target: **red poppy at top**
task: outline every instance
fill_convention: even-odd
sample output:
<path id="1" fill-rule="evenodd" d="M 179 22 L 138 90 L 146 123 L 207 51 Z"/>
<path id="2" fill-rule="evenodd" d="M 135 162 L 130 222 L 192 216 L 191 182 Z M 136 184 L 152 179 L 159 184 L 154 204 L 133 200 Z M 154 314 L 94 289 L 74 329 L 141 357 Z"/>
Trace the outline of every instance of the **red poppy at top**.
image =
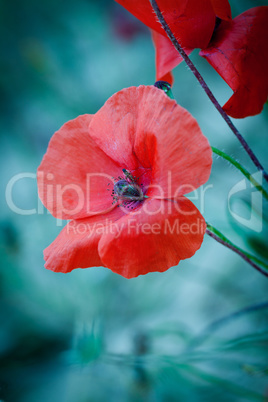
<path id="1" fill-rule="evenodd" d="M 54 271 L 67 273 L 76 268 L 85 268 L 95 266 L 104 266 L 125 277 L 129 278 L 155 271 L 164 271 L 191 256 L 200 248 L 206 228 L 205 220 L 192 202 L 184 196 L 206 182 L 211 174 L 212 154 L 208 141 L 203 135 L 195 119 L 161 90 L 152 86 L 140 86 L 125 89 L 113 95 L 95 115 L 83 115 L 66 123 L 53 135 L 45 155 L 38 169 L 38 189 L 41 200 L 54 217 L 70 220 L 52 244 L 44 251 L 45 267 Z"/>
<path id="2" fill-rule="evenodd" d="M 268 54 L 266 50 L 268 41 L 268 6 L 256 7 L 246 11 L 232 20 L 230 6 L 227 0 L 157 0 L 158 6 L 175 37 L 188 55 L 195 48 L 202 48 L 200 55 L 206 59 L 232 89 L 234 93 L 223 107 L 227 114 L 236 118 L 241 118 L 260 113 L 268 96 Z M 171 82 L 172 78 L 170 71 L 181 62 L 182 58 L 169 39 L 157 19 L 149 0 L 115 0 L 123 6 L 152 30 L 153 39 L 156 49 L 156 58 L 157 80 L 164 80 Z"/>

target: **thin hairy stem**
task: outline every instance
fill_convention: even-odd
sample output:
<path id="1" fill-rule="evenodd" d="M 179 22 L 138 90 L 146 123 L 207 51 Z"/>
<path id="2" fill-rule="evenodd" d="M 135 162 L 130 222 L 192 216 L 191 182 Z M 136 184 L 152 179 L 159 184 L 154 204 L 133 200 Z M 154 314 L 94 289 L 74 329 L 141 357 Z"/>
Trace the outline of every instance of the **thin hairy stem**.
<path id="1" fill-rule="evenodd" d="M 268 194 L 265 190 L 254 178 L 242 165 L 230 156 L 224 152 L 216 148 L 211 146 L 211 148 L 213 152 L 229 162 L 239 170 L 251 183 L 258 191 L 260 191 L 265 199 L 268 200 Z"/>
<path id="2" fill-rule="evenodd" d="M 232 131 L 240 142 L 243 147 L 257 168 L 258 170 L 262 171 L 264 178 L 268 183 L 268 175 L 261 164 L 256 156 L 243 137 L 234 125 L 227 114 L 222 108 L 201 75 L 185 52 L 176 39 L 164 18 L 157 4 L 156 0 L 151 0 L 151 3 L 160 23 L 171 41 L 176 49 L 180 54 L 186 63 L 197 79 L 200 84 L 215 107 L 221 115 Z"/>
<path id="3" fill-rule="evenodd" d="M 249 264 L 254 268 L 265 276 L 268 277 L 268 265 L 254 256 L 247 252 L 243 250 L 239 247 L 235 245 L 230 241 L 220 232 L 211 225 L 207 223 L 207 226 L 206 233 L 221 244 L 225 246 L 233 251 L 239 255 Z"/>

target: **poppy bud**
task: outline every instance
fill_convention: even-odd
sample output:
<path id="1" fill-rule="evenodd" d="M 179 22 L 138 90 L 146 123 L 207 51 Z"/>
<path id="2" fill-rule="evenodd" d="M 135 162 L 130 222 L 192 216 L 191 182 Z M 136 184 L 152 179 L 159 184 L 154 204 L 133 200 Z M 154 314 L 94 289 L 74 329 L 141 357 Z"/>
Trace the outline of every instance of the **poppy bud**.
<path id="1" fill-rule="evenodd" d="M 172 94 L 171 86 L 168 82 L 164 81 L 156 81 L 154 85 L 155 87 L 163 90 L 169 98 L 174 99 L 173 92 Z"/>

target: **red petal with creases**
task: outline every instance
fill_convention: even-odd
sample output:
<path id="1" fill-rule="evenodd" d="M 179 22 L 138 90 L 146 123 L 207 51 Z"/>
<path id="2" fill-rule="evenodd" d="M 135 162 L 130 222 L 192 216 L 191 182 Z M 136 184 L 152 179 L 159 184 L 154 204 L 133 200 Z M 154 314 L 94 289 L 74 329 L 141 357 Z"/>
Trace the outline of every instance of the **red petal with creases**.
<path id="1" fill-rule="evenodd" d="M 101 237 L 105 232 L 109 231 L 108 227 L 116 223 L 116 221 L 124 216 L 124 212 L 118 208 L 114 208 L 112 211 L 104 215 L 93 216 L 85 219 L 70 221 L 63 229 L 55 240 L 44 251 L 45 267 L 50 270 L 57 272 L 67 273 L 77 268 L 84 268 L 104 265 L 99 256 L 98 249 L 98 244 Z"/>
<path id="2" fill-rule="evenodd" d="M 168 82 L 171 84 L 173 83 L 173 79 L 170 73 L 183 59 L 179 53 L 175 48 L 170 40 L 162 35 L 155 31 L 152 31 L 152 38 L 155 46 L 156 52 L 156 80 L 163 80 Z M 188 55 L 191 53 L 192 49 L 184 49 Z"/>
<path id="3" fill-rule="evenodd" d="M 206 59 L 221 76 L 233 90 L 234 94 L 224 106 L 224 110 L 231 116 L 237 118 L 241 118 L 260 113 L 268 96 L 268 54 L 267 50 L 268 36 L 268 7 L 264 6 L 248 10 L 230 22 L 223 21 L 217 30 L 213 39 L 208 48 L 200 52 L 200 55 Z"/>
<path id="4" fill-rule="evenodd" d="M 188 193 L 206 182 L 210 175 L 212 160 L 212 154 L 210 146 L 206 138 L 202 133 L 195 119 L 184 109 L 171 99 L 161 90 L 152 86 L 140 86 L 125 89 L 112 96 L 96 114 L 92 120 L 89 129 L 94 140 L 103 151 L 111 158 L 119 162 L 121 166 L 129 170 L 133 170 L 142 167 L 150 171 L 152 175 L 150 194 L 162 198 L 169 198 Z"/>
<path id="5" fill-rule="evenodd" d="M 158 6 L 171 30 L 181 46 L 188 48 L 203 48 L 207 46 L 211 38 L 214 29 L 215 21 L 215 13 L 210 0 L 204 0 L 200 1 L 192 0 L 157 0 Z M 159 33 L 165 35 L 160 23 L 158 21 L 152 8 L 149 0 L 115 0 L 146 25 Z"/>
<path id="6" fill-rule="evenodd" d="M 130 214 L 117 221 L 117 234 L 110 233 L 104 234 L 101 239 L 98 247 L 101 260 L 113 271 L 127 278 L 131 278 L 151 272 L 162 272 L 177 264 L 182 260 L 191 257 L 201 246 L 206 229 L 206 225 L 203 217 L 192 203 L 187 199 L 183 197 L 176 204 L 166 200 L 149 200 L 144 203 L 143 208 L 134 214 Z"/>
<path id="7" fill-rule="evenodd" d="M 211 38 L 215 24 L 215 14 L 210 0 L 204 0 L 200 1 L 194 0 L 157 0 L 157 3 L 162 13 L 172 32 L 182 47 L 191 48 L 203 48 L 207 46 Z"/>
<path id="8" fill-rule="evenodd" d="M 155 196 L 159 198 L 171 198 L 188 193 L 199 187 L 207 181 L 210 175 L 212 160 L 212 152 L 207 139 L 202 133 L 195 119 L 187 111 L 165 95 L 160 89 L 150 90 L 145 88 L 139 103 L 139 122 L 135 137 L 134 152 L 143 164 L 150 164 L 152 171 L 152 180 L 148 195 Z M 148 109 L 147 104 L 152 104 L 155 106 Z M 146 130 L 141 128 L 147 125 Z"/>
<path id="9" fill-rule="evenodd" d="M 92 117 L 91 115 L 82 115 L 75 119 L 68 122 L 61 127 L 52 137 L 45 155 L 38 169 L 37 176 L 39 197 L 48 210 L 56 217 L 60 219 L 73 219 L 82 218 L 97 213 L 105 213 L 112 208 L 112 198 L 108 185 L 113 186 L 112 176 L 117 176 L 123 172 L 115 162 L 110 159 L 96 144 L 89 134 L 88 127 Z"/>

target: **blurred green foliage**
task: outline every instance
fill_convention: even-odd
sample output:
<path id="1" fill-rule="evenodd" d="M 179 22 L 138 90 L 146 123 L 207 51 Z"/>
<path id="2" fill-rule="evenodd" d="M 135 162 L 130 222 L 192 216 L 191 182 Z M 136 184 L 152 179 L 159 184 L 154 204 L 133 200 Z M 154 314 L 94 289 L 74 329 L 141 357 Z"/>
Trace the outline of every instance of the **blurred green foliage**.
<path id="1" fill-rule="evenodd" d="M 264 401 L 268 396 L 268 335 L 267 280 L 238 257 L 206 237 L 202 248 L 193 258 L 161 274 L 155 273 L 128 281 L 104 268 L 77 270 L 67 275 L 53 273 L 43 268 L 42 250 L 54 239 L 61 229 L 38 201 L 35 178 L 17 181 L 12 192 L 17 207 L 28 210 L 38 208 L 39 213 L 20 215 L 11 210 L 3 196 L 0 206 L 0 400 L 7 402 L 30 402 L 153 401 Z M 9 2 L 2 0 L 0 4 L 1 64 L 0 84 L 1 98 L 1 135 L 0 140 L 1 194 L 5 194 L 7 184 L 14 175 L 27 171 L 34 175 L 52 135 L 64 122 L 84 113 L 95 113 L 113 93 L 127 86 L 154 83 L 154 50 L 147 29 L 113 1 L 55 1 L 38 2 L 31 0 Z M 262 205 L 263 226 L 259 232 L 247 229 L 236 221 L 227 209 L 227 194 L 243 177 L 223 160 L 215 158 L 204 205 L 195 201 L 207 220 L 235 242 L 267 261 L 267 204 Z M 195 116 L 212 145 L 224 150 L 253 172 L 253 168 L 244 153 L 187 69 L 182 63 L 175 71 L 174 98 Z M 267 168 L 267 104 L 261 115 L 235 122 Z M 222 104 L 232 92 L 196 52 L 191 56 Z M 248 216 L 252 190 L 248 183 L 248 189 L 235 198 L 231 206 Z M 263 1 L 231 1 L 233 16 L 251 7 L 266 3 Z"/>

